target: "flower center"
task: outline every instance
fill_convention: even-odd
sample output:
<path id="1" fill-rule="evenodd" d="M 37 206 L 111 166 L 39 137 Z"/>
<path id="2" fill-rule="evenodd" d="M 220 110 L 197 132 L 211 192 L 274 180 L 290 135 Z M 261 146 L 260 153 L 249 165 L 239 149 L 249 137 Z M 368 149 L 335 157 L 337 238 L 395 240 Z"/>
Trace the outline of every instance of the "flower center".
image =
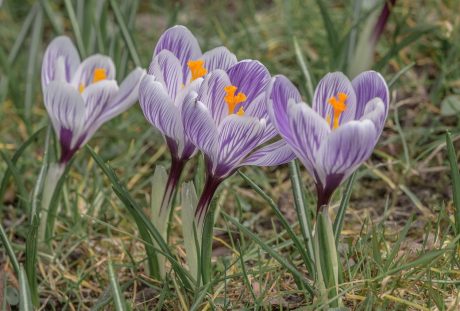
<path id="1" fill-rule="evenodd" d="M 92 83 L 94 83 L 107 79 L 106 69 L 102 68 L 95 68 L 93 74 L 93 78 Z M 81 93 L 85 90 L 85 86 L 82 82 L 79 86 L 79 92 Z"/>
<path id="2" fill-rule="evenodd" d="M 224 89 L 227 94 L 224 99 L 227 104 L 228 108 L 228 112 L 229 114 L 233 114 L 235 113 L 235 109 L 237 105 L 243 102 L 247 99 L 246 95 L 242 92 L 238 92 L 237 96 L 235 93 L 237 91 L 237 87 L 232 85 L 228 85 Z M 243 107 L 240 107 L 236 114 L 240 116 L 243 116 L 245 112 L 244 111 Z"/>
<path id="3" fill-rule="evenodd" d="M 339 127 L 339 119 L 342 113 L 347 109 L 347 105 L 345 103 L 348 97 L 346 93 L 339 92 L 336 97 L 334 96 L 328 99 L 328 103 L 332 106 L 332 120 L 333 124 L 332 125 L 332 129 L 335 129 Z M 330 126 L 331 124 L 331 117 L 329 114 L 326 119 L 326 120 Z"/>
<path id="4" fill-rule="evenodd" d="M 187 62 L 187 66 L 188 66 L 191 72 L 192 78 L 191 76 L 191 81 L 193 81 L 197 79 L 202 77 L 207 74 L 207 70 L 204 67 L 204 60 L 191 60 Z"/>

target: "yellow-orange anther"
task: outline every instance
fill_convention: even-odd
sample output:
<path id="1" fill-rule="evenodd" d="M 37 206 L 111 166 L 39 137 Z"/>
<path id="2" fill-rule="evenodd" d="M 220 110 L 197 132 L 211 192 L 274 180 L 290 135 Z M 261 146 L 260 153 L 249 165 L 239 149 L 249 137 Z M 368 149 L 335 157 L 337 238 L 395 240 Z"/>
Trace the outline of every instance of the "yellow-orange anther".
<path id="1" fill-rule="evenodd" d="M 204 60 L 191 60 L 187 62 L 187 66 L 188 66 L 191 72 L 192 78 L 191 76 L 191 81 L 193 81 L 207 74 L 207 70 L 204 67 Z"/>
<path id="2" fill-rule="evenodd" d="M 93 75 L 93 79 L 92 83 L 98 82 L 103 80 L 107 79 L 106 70 L 103 68 L 95 68 Z"/>
<path id="3" fill-rule="evenodd" d="M 82 93 L 83 93 L 83 92 L 85 88 L 84 84 L 82 83 L 80 83 L 79 88 L 79 92 Z"/>
<path id="4" fill-rule="evenodd" d="M 244 116 L 245 112 L 243 108 L 244 107 L 240 107 L 237 113 L 235 113 L 239 116 Z"/>
<path id="5" fill-rule="evenodd" d="M 334 96 L 328 99 L 328 103 L 332 106 L 333 110 L 333 117 L 332 115 L 333 123 L 332 128 L 335 129 L 340 126 L 339 125 L 339 119 L 342 113 L 347 109 L 347 105 L 345 103 L 348 97 L 347 94 L 341 92 L 337 94 L 337 97 Z M 329 116 L 328 115 L 326 120 L 330 125 L 331 121 L 331 117 Z"/>
<path id="6" fill-rule="evenodd" d="M 228 106 L 228 113 L 231 114 L 235 113 L 235 109 L 238 104 L 244 102 L 247 98 L 245 94 L 241 92 L 239 92 L 236 96 L 235 94 L 237 87 L 232 85 L 228 85 L 224 89 L 227 94 L 224 99 Z M 237 113 L 239 115 L 245 114 L 244 113 L 244 109 L 243 111 L 241 106 Z"/>

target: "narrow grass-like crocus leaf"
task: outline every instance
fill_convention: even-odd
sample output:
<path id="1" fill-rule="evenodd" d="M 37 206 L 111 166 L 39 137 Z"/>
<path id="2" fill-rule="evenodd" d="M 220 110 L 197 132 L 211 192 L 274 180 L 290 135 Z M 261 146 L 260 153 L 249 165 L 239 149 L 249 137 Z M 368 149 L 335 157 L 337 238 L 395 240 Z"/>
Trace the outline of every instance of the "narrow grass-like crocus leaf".
<path id="1" fill-rule="evenodd" d="M 257 244 L 266 252 L 277 261 L 292 274 L 294 278 L 295 278 L 302 283 L 310 294 L 313 295 L 315 291 L 309 281 L 305 279 L 303 275 L 291 264 L 278 253 L 273 250 L 270 246 L 265 243 L 256 235 L 248 229 L 241 224 L 235 219 L 229 215 L 222 211 L 221 210 L 221 214 L 229 221 L 239 229 L 242 233 L 248 237 Z"/>
<path id="2" fill-rule="evenodd" d="M 12 246 L 3 227 L 2 227 L 0 223 L 0 239 L 5 250 L 9 257 L 16 274 L 17 275 L 19 275 L 20 271 L 20 267 Z"/>
<path id="3" fill-rule="evenodd" d="M 162 255 L 166 257 L 170 262 L 174 270 L 185 288 L 188 290 L 192 289 L 190 281 L 192 278 L 189 273 L 185 270 L 175 258 L 168 247 L 168 246 L 161 236 L 161 235 L 142 210 L 137 204 L 126 189 L 126 188 L 120 181 L 110 166 L 104 163 L 101 157 L 95 153 L 93 149 L 87 145 L 86 147 L 98 165 L 109 179 L 112 185 L 112 188 L 116 194 L 128 210 L 138 224 L 142 223 L 142 226 L 137 227 L 145 228 L 152 237 L 158 244 L 161 250 Z M 149 246 L 153 246 L 151 242 Z"/>
<path id="4" fill-rule="evenodd" d="M 201 248 L 201 266 L 202 280 L 204 285 L 210 283 L 212 278 L 212 265 L 211 261 L 212 255 L 212 243 L 213 239 L 214 219 L 215 211 L 217 204 L 217 197 L 212 201 L 210 209 L 207 214 L 204 223 L 203 228 Z"/>
<path id="5" fill-rule="evenodd" d="M 110 281 L 110 283 L 112 291 L 114 304 L 117 311 L 123 311 L 128 310 L 126 304 L 123 294 L 121 291 L 119 284 L 117 280 L 115 271 L 114 270 L 112 262 L 109 259 L 108 265 L 108 269 Z"/>
<path id="6" fill-rule="evenodd" d="M 411 68 L 417 63 L 413 62 L 407 65 L 397 72 L 389 82 L 388 84 L 388 88 L 391 89 L 394 85 L 399 79 L 399 78 L 411 69 Z"/>
<path id="7" fill-rule="evenodd" d="M 201 231 L 196 229 L 195 222 L 194 211 L 198 202 L 197 196 L 192 182 L 183 183 L 181 195 L 181 202 L 182 210 L 181 208 L 182 229 L 184 240 L 184 245 L 186 253 L 186 261 L 190 272 L 199 286 L 198 263 L 198 253 L 200 249 L 199 243 L 201 243 Z M 197 244 L 194 236 L 199 234 L 200 235 L 197 239 Z"/>
<path id="8" fill-rule="evenodd" d="M 349 178 L 345 187 L 345 190 L 343 194 L 337 214 L 334 222 L 333 229 L 335 238 L 335 242 L 337 246 L 338 244 L 341 232 L 343 227 L 343 223 L 346 211 L 348 205 L 352 190 L 354 182 L 355 182 L 357 172 L 355 171 Z"/>
<path id="9" fill-rule="evenodd" d="M 58 21 L 58 20 L 55 16 L 55 14 L 52 9 L 48 0 L 40 0 L 41 7 L 42 7 L 45 14 L 53 29 L 54 34 L 59 35 L 63 33 L 62 25 L 56 21 Z"/>
<path id="10" fill-rule="evenodd" d="M 291 226 L 286 219 L 279 209 L 276 203 L 253 181 L 246 175 L 240 171 L 237 171 L 240 175 L 269 205 L 286 231 L 301 255 L 304 262 L 310 273 L 314 275 L 313 265 L 313 261 L 307 252 L 306 247 L 302 244 L 297 236 L 292 229 Z"/>
<path id="11" fill-rule="evenodd" d="M 134 43 L 133 39 L 130 33 L 124 20 L 117 2 L 114 0 L 109 0 L 111 6 L 113 10 L 115 17 L 116 20 L 121 30 L 123 38 L 133 61 L 136 66 L 141 66 L 141 62 L 135 46 Z"/>
<path id="12" fill-rule="evenodd" d="M 39 5 L 35 4 L 32 8 L 24 21 L 22 25 L 22 27 L 18 35 L 17 36 L 12 48 L 8 56 L 8 61 L 10 66 L 14 63 L 17 58 L 25 40 L 28 33 L 31 27 L 35 17 L 39 9 Z"/>
<path id="13" fill-rule="evenodd" d="M 69 16 L 69 17 L 72 27 L 76 40 L 80 55 L 82 59 L 86 58 L 86 50 L 84 45 L 80 28 L 76 17 L 74 8 L 71 1 L 69 0 L 64 0 L 65 7 Z"/>
<path id="14" fill-rule="evenodd" d="M 312 226 L 310 217 L 308 207 L 305 201 L 305 197 L 302 188 L 300 173 L 300 168 L 297 160 L 294 160 L 289 163 L 290 175 L 294 199 L 295 208 L 299 217 L 299 222 L 306 247 L 307 253 L 307 259 L 306 264 L 312 274 L 315 275 L 314 267 L 313 258 L 315 258 L 313 244 L 312 230 Z"/>
<path id="15" fill-rule="evenodd" d="M 32 311 L 36 310 L 33 303 L 32 302 L 29 284 L 23 267 L 21 265 L 20 270 L 19 277 L 20 301 L 20 305 L 19 310 L 22 311 Z"/>
<path id="16" fill-rule="evenodd" d="M 455 210 L 454 211 L 454 217 L 455 221 L 456 235 L 460 235 L 460 176 L 455 149 L 452 141 L 451 134 L 447 131 L 446 136 L 447 152 L 451 170 L 452 185 L 452 189 L 454 206 Z"/>
<path id="17" fill-rule="evenodd" d="M 296 37 L 294 37 L 293 40 L 294 47 L 296 55 L 297 61 L 301 69 L 305 79 L 305 82 L 308 95 L 306 103 L 307 102 L 312 102 L 314 94 L 314 89 L 311 75 L 307 65 L 307 63 L 299 45 Z"/>
<path id="18" fill-rule="evenodd" d="M 27 276 L 29 286 L 30 290 L 30 294 L 32 298 L 32 302 L 35 307 L 38 307 L 39 303 L 38 291 L 37 278 L 37 270 L 36 266 L 37 260 L 37 254 L 38 248 L 37 237 L 39 222 L 39 218 L 35 216 L 32 216 L 32 221 L 29 228 L 27 235 L 26 241 L 25 256 L 25 269 Z"/>
<path id="19" fill-rule="evenodd" d="M 317 252 L 319 260 L 318 264 L 322 274 L 322 280 L 324 283 L 324 287 L 327 292 L 327 298 L 332 300 L 328 305 L 333 308 L 338 308 L 340 304 L 339 300 L 333 298 L 337 297 L 338 291 L 338 260 L 334 236 L 330 219 L 328 213 L 328 209 L 324 208 L 317 216 L 317 220 L 315 238 L 317 240 L 318 246 Z"/>

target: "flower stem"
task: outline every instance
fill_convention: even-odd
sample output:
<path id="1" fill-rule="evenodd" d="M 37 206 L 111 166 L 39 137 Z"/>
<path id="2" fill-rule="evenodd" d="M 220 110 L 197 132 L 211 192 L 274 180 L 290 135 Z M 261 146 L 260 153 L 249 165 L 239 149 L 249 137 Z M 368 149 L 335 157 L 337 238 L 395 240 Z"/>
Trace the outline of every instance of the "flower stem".
<path id="1" fill-rule="evenodd" d="M 39 241 L 44 242 L 45 240 L 47 229 L 51 233 L 53 228 L 48 228 L 50 221 L 54 219 L 50 213 L 50 204 L 57 186 L 59 180 L 62 176 L 64 172 L 66 167 L 66 163 L 52 163 L 49 168 L 45 180 L 45 184 L 43 190 L 41 202 L 40 223 L 39 227 L 38 234 Z M 50 224 L 54 225 L 54 221 Z"/>
<path id="2" fill-rule="evenodd" d="M 168 211 L 171 207 L 172 200 L 175 194 L 179 180 L 185 165 L 185 161 L 178 159 L 173 158 L 171 164 L 170 172 L 169 173 L 164 194 L 162 200 L 160 210 L 160 214 Z"/>
<path id="3" fill-rule="evenodd" d="M 210 175 L 207 175 L 204 187 L 196 208 L 195 216 L 197 223 L 197 228 L 202 228 L 203 222 L 210 205 L 216 191 L 222 180 L 217 179 Z"/>

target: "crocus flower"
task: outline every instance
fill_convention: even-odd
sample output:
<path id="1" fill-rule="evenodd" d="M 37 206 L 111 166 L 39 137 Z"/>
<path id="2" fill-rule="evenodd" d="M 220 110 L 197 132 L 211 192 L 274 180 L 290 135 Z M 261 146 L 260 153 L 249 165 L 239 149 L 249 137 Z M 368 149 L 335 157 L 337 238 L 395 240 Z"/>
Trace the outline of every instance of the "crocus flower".
<path id="1" fill-rule="evenodd" d="M 146 119 L 161 132 L 164 137 L 171 154 L 172 161 L 161 209 L 165 211 L 165 207 L 169 205 L 186 161 L 190 159 L 196 152 L 194 144 L 185 136 L 181 116 L 181 107 L 186 96 L 192 91 L 197 91 L 206 74 L 216 69 L 226 69 L 237 62 L 235 55 L 223 47 L 217 47 L 203 54 L 197 40 L 185 26 L 174 26 L 163 33 L 158 42 L 154 51 L 153 58 L 148 70 L 148 74 L 142 80 L 139 92 L 139 100 Z"/>
<path id="2" fill-rule="evenodd" d="M 115 67 L 110 57 L 99 55 L 93 55 L 81 62 L 78 52 L 70 39 L 64 35 L 54 39 L 49 45 L 44 55 L 41 78 L 45 106 L 61 146 L 61 154 L 59 162 L 64 165 L 70 160 L 77 150 L 87 142 L 101 125 L 127 109 L 137 100 L 139 83 L 144 74 L 144 70 L 137 68 L 130 73 L 119 87 L 115 79 Z"/>
<path id="3" fill-rule="evenodd" d="M 283 140 L 262 146 L 276 136 L 277 132 L 268 117 L 266 90 L 271 78 L 270 74 L 260 62 L 252 60 L 243 60 L 226 70 L 216 70 L 206 76 L 197 93 L 192 92 L 186 97 L 182 109 L 182 118 L 185 131 L 190 140 L 204 153 L 206 164 L 206 182 L 197 207 L 196 216 L 198 223 L 202 222 L 216 189 L 222 181 L 240 167 L 246 165 L 257 165 L 262 166 L 277 165 L 292 160 L 295 156 Z"/>
<path id="4" fill-rule="evenodd" d="M 327 74 L 319 83 L 315 91 L 312 108 L 303 102 L 298 91 L 292 83 L 284 76 L 277 76 L 272 79 L 269 89 L 270 95 L 269 107 L 270 115 L 280 134 L 301 161 L 315 181 L 318 195 L 318 209 L 328 204 L 331 196 L 337 187 L 372 154 L 374 148 L 381 134 L 388 113 L 389 101 L 389 93 L 387 85 L 383 78 L 378 72 L 368 71 L 358 75 L 351 83 L 344 74 L 337 72 Z"/>

